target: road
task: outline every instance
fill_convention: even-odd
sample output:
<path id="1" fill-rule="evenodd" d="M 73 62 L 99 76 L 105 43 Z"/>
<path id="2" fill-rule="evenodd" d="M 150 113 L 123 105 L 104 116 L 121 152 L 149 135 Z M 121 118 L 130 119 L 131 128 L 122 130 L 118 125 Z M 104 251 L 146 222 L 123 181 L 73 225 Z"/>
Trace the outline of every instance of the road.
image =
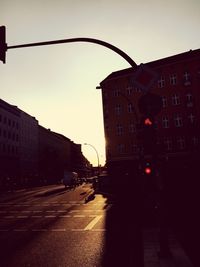
<path id="1" fill-rule="evenodd" d="M 91 198 L 93 190 L 90 184 L 84 184 L 73 190 L 66 190 L 63 185 L 54 185 L 10 192 L 1 193 L 0 198 L 0 266 L 3 267 L 47 267 L 85 267 L 136 266 L 140 267 L 143 255 L 141 240 L 141 232 L 138 226 L 138 219 L 137 213 L 134 213 L 134 199 L 130 194 L 130 198 L 122 199 L 116 202 L 108 196 L 101 194 L 96 194 L 95 197 Z"/>
<path id="2" fill-rule="evenodd" d="M 78 187 L 74 190 L 65 190 L 63 185 L 42 187 L 5 193 L 0 196 L 0 239 L 1 247 L 0 266 L 18 267 L 29 266 L 50 266 L 48 267 L 67 266 L 73 267 L 82 266 L 101 266 L 101 262 L 104 248 L 105 228 L 105 218 L 106 212 L 112 205 L 107 203 L 107 199 L 101 195 L 97 195 L 92 201 L 85 203 L 85 199 L 92 193 L 91 185 L 85 184 Z"/>

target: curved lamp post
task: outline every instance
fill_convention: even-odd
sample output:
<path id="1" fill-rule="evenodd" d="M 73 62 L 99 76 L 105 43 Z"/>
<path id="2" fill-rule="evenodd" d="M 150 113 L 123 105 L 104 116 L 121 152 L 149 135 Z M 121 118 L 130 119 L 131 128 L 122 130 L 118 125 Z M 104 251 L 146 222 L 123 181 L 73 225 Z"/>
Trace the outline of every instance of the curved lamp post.
<path id="1" fill-rule="evenodd" d="M 99 165 L 100 167 L 99 161 L 99 157 L 97 149 L 92 145 L 87 143 L 84 143 L 84 145 L 87 145 L 92 147 L 95 151 L 97 156 L 98 168 L 98 176 L 99 174 Z"/>

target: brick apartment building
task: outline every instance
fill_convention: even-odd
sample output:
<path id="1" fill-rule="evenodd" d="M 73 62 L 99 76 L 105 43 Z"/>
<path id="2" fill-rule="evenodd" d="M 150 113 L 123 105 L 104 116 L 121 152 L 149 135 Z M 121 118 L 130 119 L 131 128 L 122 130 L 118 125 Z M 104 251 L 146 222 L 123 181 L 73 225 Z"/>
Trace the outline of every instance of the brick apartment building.
<path id="1" fill-rule="evenodd" d="M 161 97 L 162 101 L 162 110 L 154 117 L 156 132 L 156 142 L 159 149 L 159 156 L 172 160 L 183 158 L 191 159 L 191 156 L 199 154 L 200 129 L 200 49 L 197 49 L 154 61 L 143 64 L 150 70 L 156 73 L 157 79 L 150 91 Z M 133 81 L 134 76 L 137 70 L 133 68 L 123 69 L 112 73 L 99 84 L 102 91 L 102 95 L 104 122 L 104 126 L 106 143 L 106 154 L 107 166 L 117 166 L 129 163 L 131 164 L 141 156 L 143 149 L 143 145 L 138 128 L 143 116 L 138 107 L 138 100 L 144 95 L 144 91 L 136 87 Z"/>

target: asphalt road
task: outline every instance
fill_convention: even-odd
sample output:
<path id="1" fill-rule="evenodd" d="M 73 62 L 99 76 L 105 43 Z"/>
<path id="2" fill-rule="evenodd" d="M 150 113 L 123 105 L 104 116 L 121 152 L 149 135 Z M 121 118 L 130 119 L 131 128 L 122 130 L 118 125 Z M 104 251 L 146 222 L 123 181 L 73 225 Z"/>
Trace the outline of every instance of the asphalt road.
<path id="1" fill-rule="evenodd" d="M 86 199 L 93 191 L 90 185 L 85 184 L 78 187 L 74 190 L 65 190 L 63 185 L 48 186 L 10 192 L 6 192 L 0 196 L 0 242 L 1 246 L 0 253 L 0 267 L 21 267 L 25 266 L 38 267 L 62 267 L 66 266 L 71 267 L 87 267 L 102 266 L 102 260 L 104 252 L 105 236 L 105 221 L 106 215 L 112 204 L 108 203 L 107 199 L 101 195 L 96 195 L 94 199 L 86 203 Z"/>

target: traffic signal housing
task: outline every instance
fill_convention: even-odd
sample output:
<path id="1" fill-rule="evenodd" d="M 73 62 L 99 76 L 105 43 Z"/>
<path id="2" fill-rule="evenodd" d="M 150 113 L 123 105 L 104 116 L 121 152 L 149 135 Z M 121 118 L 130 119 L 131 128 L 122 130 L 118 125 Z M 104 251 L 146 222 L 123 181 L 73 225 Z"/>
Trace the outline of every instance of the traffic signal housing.
<path id="1" fill-rule="evenodd" d="M 152 174 L 152 168 L 149 162 L 146 162 L 145 166 L 144 167 L 144 174 L 148 175 Z"/>
<path id="2" fill-rule="evenodd" d="M 0 26 L 0 61 L 2 61 L 5 65 L 6 59 L 6 53 L 7 49 L 6 38 L 6 27 L 4 26 Z"/>
<path id="3" fill-rule="evenodd" d="M 142 133 L 141 131 L 143 146 L 144 146 L 144 150 L 145 154 L 151 154 L 153 153 L 155 149 L 156 137 L 155 128 L 154 119 L 150 116 L 144 116 L 142 119 L 141 123 Z"/>

